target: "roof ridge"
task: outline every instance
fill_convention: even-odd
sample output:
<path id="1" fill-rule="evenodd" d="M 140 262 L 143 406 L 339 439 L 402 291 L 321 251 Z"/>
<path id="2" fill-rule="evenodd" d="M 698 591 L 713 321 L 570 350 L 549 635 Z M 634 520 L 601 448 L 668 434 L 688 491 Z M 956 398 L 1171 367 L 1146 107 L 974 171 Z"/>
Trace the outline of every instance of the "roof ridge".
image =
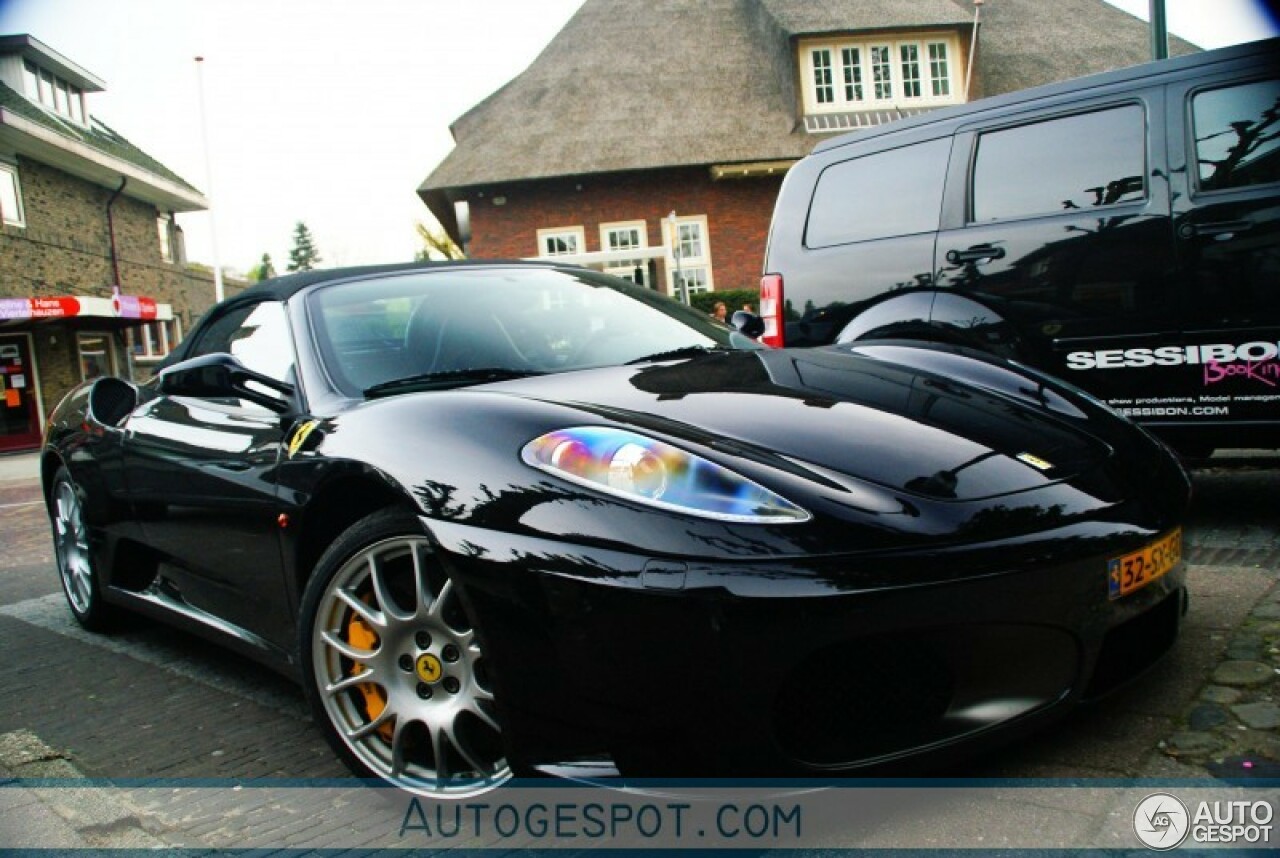
<path id="1" fill-rule="evenodd" d="M 5 107 L 65 139 L 87 147 L 104 156 L 119 159 L 197 194 L 202 192 L 108 125 L 98 116 L 86 113 L 90 123 L 87 127 L 71 123 L 0 81 L 0 107 Z"/>

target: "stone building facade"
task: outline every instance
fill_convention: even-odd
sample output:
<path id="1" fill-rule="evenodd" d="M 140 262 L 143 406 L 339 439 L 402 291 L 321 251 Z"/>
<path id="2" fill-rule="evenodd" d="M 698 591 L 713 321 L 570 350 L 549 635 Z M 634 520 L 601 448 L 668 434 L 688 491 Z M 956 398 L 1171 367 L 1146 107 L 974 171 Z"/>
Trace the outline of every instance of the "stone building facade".
<path id="1" fill-rule="evenodd" d="M 213 275 L 185 263 L 182 236 L 173 214 L 207 208 L 203 195 L 89 113 L 89 96 L 102 88 L 101 80 L 30 36 L 0 36 L 0 453 L 38 446 L 43 422 L 63 396 L 82 381 L 102 373 L 144 379 L 214 300 Z"/>

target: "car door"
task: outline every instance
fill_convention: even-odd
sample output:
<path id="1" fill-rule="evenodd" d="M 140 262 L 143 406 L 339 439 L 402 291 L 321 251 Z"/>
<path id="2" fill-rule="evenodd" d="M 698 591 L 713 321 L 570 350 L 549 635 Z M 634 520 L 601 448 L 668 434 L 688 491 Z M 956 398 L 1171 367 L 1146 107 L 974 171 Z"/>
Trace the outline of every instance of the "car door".
<path id="1" fill-rule="evenodd" d="M 279 539 L 276 470 L 289 426 L 280 416 L 248 401 L 160 394 L 140 408 L 129 421 L 125 455 L 134 499 L 142 516 L 145 539 L 163 558 L 159 581 L 165 597 L 199 620 L 215 626 L 230 622 L 236 635 L 253 645 L 269 644 L 286 649 L 292 645 L 292 610 L 286 597 Z M 232 307 L 202 330 L 187 357 L 224 352 L 232 354 L 251 369 L 285 382 L 293 377 L 294 355 L 284 305 L 276 300 Z"/>
<path id="2" fill-rule="evenodd" d="M 1280 426 L 1280 230 L 1280 60 L 1274 58 L 1251 72 L 1221 75 L 1169 87 L 1171 161 L 1176 189 L 1174 215 L 1179 260 L 1195 310 L 1184 329 L 1185 342 L 1196 349 L 1197 363 L 1186 368 L 1200 401 L 1198 421 L 1267 422 Z"/>
<path id="3" fill-rule="evenodd" d="M 1176 342 L 1180 295 L 1170 274 L 1173 262 L 1163 135 L 1147 135 L 1147 128 L 1163 122 L 1162 90 L 1158 87 L 1105 99 L 1048 108 L 961 129 L 943 211 L 949 227 L 940 232 L 936 253 L 939 285 L 946 287 L 933 306 L 935 324 L 997 328 L 1000 322 L 1012 323 L 1024 358 L 1121 406 L 1158 393 L 1154 349 Z"/>

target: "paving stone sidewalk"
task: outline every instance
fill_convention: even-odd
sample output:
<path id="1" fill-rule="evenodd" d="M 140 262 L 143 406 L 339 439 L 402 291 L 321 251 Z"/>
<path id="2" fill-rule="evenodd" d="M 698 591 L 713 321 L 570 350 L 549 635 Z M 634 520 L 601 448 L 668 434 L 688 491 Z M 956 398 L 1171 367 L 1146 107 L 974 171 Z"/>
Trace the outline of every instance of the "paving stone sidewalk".
<path id="1" fill-rule="evenodd" d="M 1179 728 L 1158 744 L 1160 752 L 1195 772 L 1218 777 L 1280 777 L 1280 583 L 1275 583 L 1261 596 L 1243 622 L 1217 636 L 1222 655 L 1202 689 L 1180 718 Z M 1204 568 L 1262 573 L 1280 582 L 1280 454 L 1269 452 L 1215 457 L 1210 466 L 1193 470 L 1196 506 L 1203 520 L 1188 535 L 1188 563 Z"/>
<path id="2" fill-rule="evenodd" d="M 1196 669 L 1168 684 L 1170 701 L 1147 700 L 1141 705 L 1159 719 L 1162 739 L 1146 738 L 1146 761 L 1133 773 L 1144 778 L 1280 777 L 1280 584 L 1280 472 L 1280 456 L 1260 465 L 1230 461 L 1195 471 L 1197 522 L 1187 532 L 1187 558 L 1197 576 L 1192 615 L 1216 598 L 1238 605 L 1225 621 L 1193 629 L 1180 645 L 1206 647 Z M 101 794 L 73 788 L 36 797 L 29 791 L 0 788 L 1 848 L 158 848 L 184 842 L 169 818 L 154 809 L 101 801 Z M 70 713 L 0 735 L 0 780 L 40 778 L 81 779 L 81 768 L 97 777 L 126 773 L 191 777 L 254 776 L 257 750 L 240 751 L 244 759 L 232 759 L 206 747 L 212 737 L 189 734 L 188 748 L 168 748 L 166 769 L 156 772 L 154 755 L 144 766 L 142 750 L 122 747 L 115 754 L 93 753 L 100 766 L 86 765 L 77 753 L 49 746 L 38 734 L 40 724 L 72 733 L 61 721 L 75 718 Z M 0 471 L 0 511 L 7 526 L 0 568 L 6 574 L 40 566 L 41 580 L 56 581 L 37 482 L 28 474 L 8 480 Z M 339 775 L 340 769 L 315 736 L 294 737 L 299 750 L 283 761 L 295 777 Z M 175 677 L 167 708 L 193 718 L 221 722 L 247 719 L 245 745 L 262 741 L 254 732 L 273 711 L 258 698 L 255 718 L 244 712 L 187 712 L 176 699 L 187 680 Z M 133 661 L 118 653 L 108 653 L 77 669 L 96 676 Z M 17 588 L 6 598 L 5 582 L 0 582 L 0 602 L 30 598 Z M 53 637 L 48 631 L 27 625 L 23 635 Z M 1111 737 L 1097 736 L 1101 754 Z M 153 695 L 161 686 L 147 685 Z"/>

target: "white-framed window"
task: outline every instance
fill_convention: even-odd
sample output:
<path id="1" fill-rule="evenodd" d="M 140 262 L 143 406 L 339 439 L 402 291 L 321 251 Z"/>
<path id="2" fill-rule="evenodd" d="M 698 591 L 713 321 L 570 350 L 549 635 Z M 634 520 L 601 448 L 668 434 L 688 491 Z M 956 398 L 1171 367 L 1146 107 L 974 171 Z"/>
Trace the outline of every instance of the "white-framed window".
<path id="1" fill-rule="evenodd" d="M 804 41 L 800 47 L 802 79 L 809 82 L 803 95 L 805 113 L 843 112 L 866 109 L 939 105 L 959 102 L 957 79 L 960 52 L 958 39 L 953 34 L 913 35 L 909 37 L 884 37 L 841 40 L 837 42 Z"/>
<path id="2" fill-rule="evenodd" d="M 152 322 L 137 326 L 126 328 L 126 340 L 127 346 L 135 361 L 144 362 L 163 360 L 182 339 L 182 328 L 180 318 L 169 320 Z"/>
<path id="3" fill-rule="evenodd" d="M 709 291 L 709 272 L 706 266 L 700 266 L 682 267 L 676 274 L 676 291 L 678 295 L 680 283 L 684 283 L 689 294 Z"/>
<path id="4" fill-rule="evenodd" d="M 537 230 L 538 256 L 547 257 L 578 254 L 585 251 L 585 232 L 582 226 L 572 226 L 541 229 Z"/>
<path id="5" fill-rule="evenodd" d="M 161 259 L 168 264 L 174 261 L 172 233 L 172 214 L 162 213 L 157 216 L 157 229 Z"/>
<path id="6" fill-rule="evenodd" d="M 602 249 L 608 251 L 625 251 L 647 247 L 647 227 L 644 221 L 629 221 L 601 224 L 600 229 Z M 604 267 L 604 272 L 640 285 L 646 285 L 646 260 L 638 255 L 635 259 L 619 259 L 608 262 Z"/>
<path id="7" fill-rule="evenodd" d="M 82 380 L 90 380 L 103 376 L 119 376 L 111 334 L 104 332 L 76 332 L 76 342 Z"/>
<path id="8" fill-rule="evenodd" d="M 0 161 L 0 223 L 11 226 L 25 227 L 25 222 L 17 167 Z"/>
<path id="9" fill-rule="evenodd" d="M 679 297 L 681 283 L 685 284 L 690 293 L 714 290 L 708 223 L 705 215 L 677 217 L 675 224 L 675 232 L 671 234 L 671 221 L 663 220 L 669 248 L 666 264 L 668 276 L 668 287 L 671 295 Z"/>
<path id="10" fill-rule="evenodd" d="M 23 60 L 23 75 L 25 94 L 29 99 L 42 105 L 50 111 L 81 124 L 85 124 L 85 115 L 82 90 L 60 77 L 28 60 Z"/>

